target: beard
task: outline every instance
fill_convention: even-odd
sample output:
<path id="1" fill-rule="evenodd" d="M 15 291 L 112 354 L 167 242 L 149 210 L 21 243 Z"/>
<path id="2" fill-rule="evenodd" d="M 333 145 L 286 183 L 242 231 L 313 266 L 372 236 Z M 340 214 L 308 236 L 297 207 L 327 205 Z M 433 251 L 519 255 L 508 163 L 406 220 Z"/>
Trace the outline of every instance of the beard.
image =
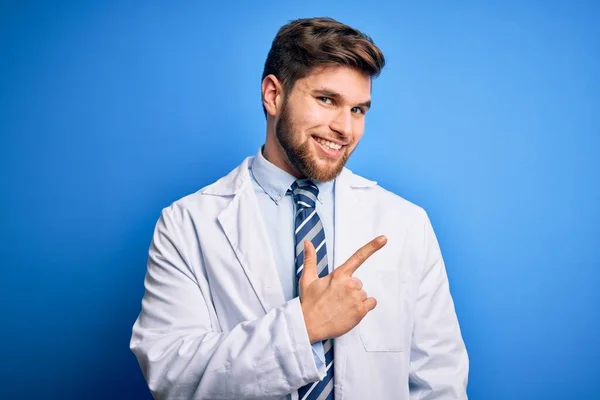
<path id="1" fill-rule="evenodd" d="M 338 161 L 329 161 L 328 165 L 320 166 L 316 154 L 311 154 L 311 145 L 309 136 L 303 143 L 301 140 L 301 133 L 297 132 L 291 118 L 288 101 L 285 98 L 282 108 L 281 114 L 275 128 L 275 135 L 280 145 L 283 149 L 291 165 L 303 176 L 320 182 L 326 182 L 335 179 L 342 171 L 352 151 L 345 150 Z M 345 148 L 349 148 L 350 144 Z"/>

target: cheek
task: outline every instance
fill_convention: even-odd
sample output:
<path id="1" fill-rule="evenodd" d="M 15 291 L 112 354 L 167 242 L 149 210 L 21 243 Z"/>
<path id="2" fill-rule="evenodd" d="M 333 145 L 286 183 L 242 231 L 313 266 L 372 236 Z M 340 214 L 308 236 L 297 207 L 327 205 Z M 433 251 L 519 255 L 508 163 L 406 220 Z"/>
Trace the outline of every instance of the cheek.
<path id="1" fill-rule="evenodd" d="M 309 129 L 317 129 L 324 126 L 328 126 L 328 122 L 332 117 L 331 112 L 315 103 L 308 102 L 308 103 L 303 104 L 302 111 L 298 113 L 297 118 L 298 123 L 298 127 L 304 130 Z"/>
<path id="2" fill-rule="evenodd" d="M 362 137 L 364 133 L 364 120 L 359 120 L 361 121 L 356 121 L 353 127 L 353 136 L 355 141 L 358 142 Z"/>
<path id="3" fill-rule="evenodd" d="M 298 127 L 304 131 L 318 128 L 324 125 L 325 118 L 320 112 L 312 110 L 308 110 L 300 117 Z"/>

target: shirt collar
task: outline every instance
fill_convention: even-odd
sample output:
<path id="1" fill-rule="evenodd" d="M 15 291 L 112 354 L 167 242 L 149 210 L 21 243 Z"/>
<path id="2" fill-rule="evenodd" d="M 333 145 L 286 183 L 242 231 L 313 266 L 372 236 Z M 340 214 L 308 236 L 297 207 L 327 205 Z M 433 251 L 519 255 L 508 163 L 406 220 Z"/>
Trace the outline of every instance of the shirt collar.
<path id="1" fill-rule="evenodd" d="M 297 178 L 276 166 L 266 159 L 262 152 L 264 147 L 261 147 L 258 152 L 251 166 L 251 173 L 258 184 L 273 201 L 278 204 L 285 196 L 287 191 Z M 319 189 L 319 194 L 318 198 L 319 202 L 323 203 L 323 197 L 333 191 L 334 185 L 334 180 L 327 182 L 313 181 Z"/>

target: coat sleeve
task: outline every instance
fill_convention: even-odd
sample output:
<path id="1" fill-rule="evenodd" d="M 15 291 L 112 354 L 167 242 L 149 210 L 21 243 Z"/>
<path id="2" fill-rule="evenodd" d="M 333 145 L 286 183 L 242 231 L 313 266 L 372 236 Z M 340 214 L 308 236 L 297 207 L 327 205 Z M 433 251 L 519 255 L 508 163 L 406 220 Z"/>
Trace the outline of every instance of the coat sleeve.
<path id="1" fill-rule="evenodd" d="M 130 348 L 136 356 L 153 397 L 163 399 L 217 399 L 266 398 L 283 396 L 310 382 L 317 381 L 321 375 L 316 366 L 298 299 L 293 299 L 255 320 L 241 322 L 227 332 L 221 332 L 212 301 L 204 265 L 191 267 L 179 223 L 170 208 L 164 210 L 156 226 L 149 252 L 142 309 L 133 327 Z"/>
<path id="2" fill-rule="evenodd" d="M 425 215 L 424 233 L 425 255 L 424 267 L 421 272 L 415 311 L 412 343 L 410 357 L 409 387 L 411 400 L 458 399 L 467 399 L 466 389 L 468 378 L 469 363 L 465 345 L 463 341 L 450 291 L 444 263 L 438 243 L 428 217 Z"/>

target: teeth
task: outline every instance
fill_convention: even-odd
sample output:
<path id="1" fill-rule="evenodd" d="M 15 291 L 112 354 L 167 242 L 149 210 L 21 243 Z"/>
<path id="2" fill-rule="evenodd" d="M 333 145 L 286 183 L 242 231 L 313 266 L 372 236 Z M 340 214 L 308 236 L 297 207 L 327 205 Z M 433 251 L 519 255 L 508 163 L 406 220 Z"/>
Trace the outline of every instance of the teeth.
<path id="1" fill-rule="evenodd" d="M 341 149 L 342 146 L 338 144 L 319 138 L 315 138 L 315 140 L 321 144 L 330 148 L 334 150 L 338 150 Z"/>

